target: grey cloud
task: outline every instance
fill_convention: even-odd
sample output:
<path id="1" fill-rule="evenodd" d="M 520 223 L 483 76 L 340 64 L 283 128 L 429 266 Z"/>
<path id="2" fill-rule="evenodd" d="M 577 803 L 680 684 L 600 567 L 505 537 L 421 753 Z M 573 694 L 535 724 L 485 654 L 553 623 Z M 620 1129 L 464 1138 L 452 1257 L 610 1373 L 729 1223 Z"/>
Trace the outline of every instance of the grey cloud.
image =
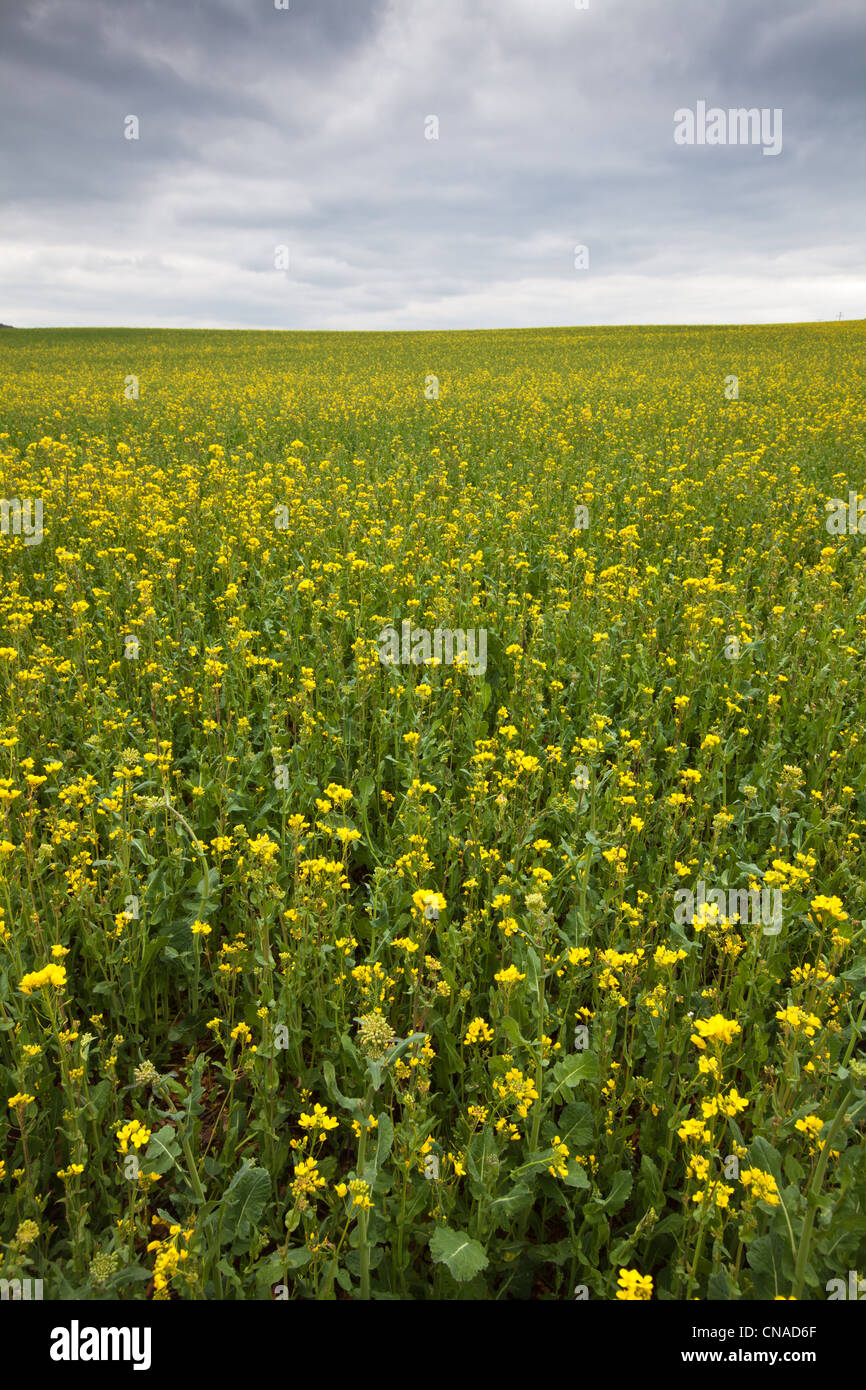
<path id="1" fill-rule="evenodd" d="M 866 315 L 866 276 L 861 265 L 866 114 L 861 71 L 866 19 L 860 0 L 718 0 L 592 0 L 586 12 L 563 0 L 290 0 L 290 11 L 275 11 L 271 0 L 4 0 L 0 10 L 0 318 L 8 322 L 324 327 L 462 327 L 554 323 L 779 319 Z M 775 159 L 752 147 L 684 147 L 673 144 L 673 112 L 702 99 L 709 105 L 783 108 L 784 148 Z M 274 271 L 274 247 L 285 242 L 292 252 L 289 272 Z M 575 244 L 590 246 L 590 271 L 573 269 Z M 122 138 L 128 113 L 141 118 L 141 140 Z M 439 118 L 439 140 L 424 140 L 424 120 Z"/>

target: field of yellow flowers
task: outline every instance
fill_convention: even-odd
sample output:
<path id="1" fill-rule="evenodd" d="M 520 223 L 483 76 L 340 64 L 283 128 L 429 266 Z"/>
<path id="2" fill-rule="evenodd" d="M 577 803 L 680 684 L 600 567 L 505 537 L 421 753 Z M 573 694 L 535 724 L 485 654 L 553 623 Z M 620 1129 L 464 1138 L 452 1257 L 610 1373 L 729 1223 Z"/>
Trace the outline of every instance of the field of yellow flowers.
<path id="1" fill-rule="evenodd" d="M 825 1299 L 866 1269 L 864 830 L 866 826 L 866 564 L 864 323 L 807 326 L 373 334 L 95 330 L 14 331 L 0 338 L 3 534 L 0 540 L 0 1277 L 43 1279 L 46 1299 Z"/>

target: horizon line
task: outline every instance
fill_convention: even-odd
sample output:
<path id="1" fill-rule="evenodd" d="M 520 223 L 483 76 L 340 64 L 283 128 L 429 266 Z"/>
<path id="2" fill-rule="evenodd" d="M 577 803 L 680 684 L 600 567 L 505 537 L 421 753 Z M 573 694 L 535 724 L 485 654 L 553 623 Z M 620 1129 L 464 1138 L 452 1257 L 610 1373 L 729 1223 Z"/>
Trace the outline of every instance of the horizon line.
<path id="1" fill-rule="evenodd" d="M 141 324 L 75 324 L 21 325 L 0 323 L 0 330 L 19 333 L 59 332 L 139 332 L 182 333 L 258 333 L 350 336 L 382 334 L 514 333 L 593 331 L 612 331 L 628 329 L 687 329 L 790 328 L 808 326 L 866 324 L 865 317 L 838 317 L 810 320 L 763 320 L 727 322 L 709 320 L 699 323 L 677 321 L 663 322 L 650 321 L 616 324 L 573 324 L 501 325 L 496 327 L 458 328 L 299 328 L 199 326 L 172 326 Z"/>

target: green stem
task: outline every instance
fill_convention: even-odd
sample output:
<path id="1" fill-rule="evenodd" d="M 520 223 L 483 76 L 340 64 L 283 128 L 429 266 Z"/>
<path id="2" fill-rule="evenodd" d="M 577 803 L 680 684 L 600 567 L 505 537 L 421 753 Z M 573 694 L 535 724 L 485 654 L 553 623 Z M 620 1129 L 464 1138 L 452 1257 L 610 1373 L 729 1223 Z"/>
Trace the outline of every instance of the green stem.
<path id="1" fill-rule="evenodd" d="M 794 1299 L 799 1299 L 803 1288 L 817 1204 L 832 1146 L 851 1101 L 850 1095 L 846 1094 L 831 1123 L 813 1178 L 806 1195 L 808 1209 L 801 1234 L 794 1276 L 792 1294 Z"/>
<path id="2" fill-rule="evenodd" d="M 362 1207 L 359 1217 L 359 1258 L 360 1300 L 370 1301 L 370 1270 L 369 1263 L 370 1257 L 368 1235 L 369 1209 Z M 372 1100 L 372 1091 L 368 1090 L 365 1100 L 365 1112 L 361 1122 L 358 1155 L 358 1178 L 364 1181 L 364 1172 L 368 1127 L 367 1121 Z"/>

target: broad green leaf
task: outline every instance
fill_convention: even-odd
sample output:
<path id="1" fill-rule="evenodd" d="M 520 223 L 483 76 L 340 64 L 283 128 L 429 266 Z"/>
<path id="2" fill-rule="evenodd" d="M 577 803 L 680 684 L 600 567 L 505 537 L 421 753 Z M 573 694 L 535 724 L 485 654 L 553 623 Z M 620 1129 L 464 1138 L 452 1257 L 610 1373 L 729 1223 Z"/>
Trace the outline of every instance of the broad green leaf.
<path id="1" fill-rule="evenodd" d="M 586 1172 L 582 1166 L 571 1158 L 568 1162 L 568 1172 L 566 1177 L 561 1180 L 565 1186 L 580 1189 L 589 1189 L 590 1185 Z"/>
<path id="2" fill-rule="evenodd" d="M 363 1109 L 363 1103 L 361 1099 L 348 1097 L 343 1094 L 336 1085 L 334 1064 L 329 1060 L 324 1062 L 322 1069 L 328 1092 L 335 1102 L 355 1115 Z"/>
<path id="3" fill-rule="evenodd" d="M 776 1149 L 761 1135 L 752 1140 L 749 1151 L 750 1162 L 764 1171 L 771 1173 L 780 1187 L 782 1182 L 781 1159 Z"/>
<path id="4" fill-rule="evenodd" d="M 572 1087 L 576 1085 L 582 1080 L 596 1080 L 598 1076 L 598 1059 L 596 1055 L 587 1051 L 573 1054 L 556 1063 L 553 1069 L 553 1074 L 557 1084 L 557 1090 L 566 1087 Z"/>
<path id="5" fill-rule="evenodd" d="M 307 1247 L 303 1246 L 289 1250 L 285 1257 L 285 1264 L 287 1269 L 297 1269 L 302 1268 L 307 1265 L 312 1258 L 312 1253 Z"/>
<path id="6" fill-rule="evenodd" d="M 413 1045 L 423 1043 L 426 1033 L 415 1032 L 399 1042 L 394 1048 L 389 1051 L 384 1060 L 383 1066 L 388 1067 L 405 1055 Z"/>
<path id="7" fill-rule="evenodd" d="M 781 1243 L 778 1238 L 770 1234 L 756 1238 L 750 1243 L 747 1249 L 747 1260 L 750 1267 L 757 1273 L 765 1274 L 773 1276 L 779 1272 L 781 1265 Z"/>
<path id="8" fill-rule="evenodd" d="M 534 1045 L 532 1042 L 523 1037 L 517 1020 L 508 1014 L 500 1020 L 499 1024 L 513 1046 L 521 1045 L 531 1049 Z"/>
<path id="9" fill-rule="evenodd" d="M 716 1301 L 729 1301 L 732 1296 L 732 1288 L 726 1273 L 722 1268 L 710 1274 L 708 1282 L 708 1299 Z"/>
<path id="10" fill-rule="evenodd" d="M 223 1244 L 237 1236 L 245 1239 L 260 1219 L 271 1192 L 271 1179 L 267 1171 L 255 1165 L 252 1160 L 245 1160 L 244 1165 L 234 1176 L 220 1203 L 221 1235 Z"/>
<path id="11" fill-rule="evenodd" d="M 467 1234 L 442 1225 L 436 1229 L 429 1244 L 432 1257 L 435 1263 L 444 1263 L 456 1281 L 467 1282 L 488 1265 L 488 1259 L 481 1245 Z"/>
<path id="12" fill-rule="evenodd" d="M 583 1153 L 592 1142 L 594 1133 L 594 1112 L 586 1102 L 571 1102 L 565 1106 L 560 1115 L 557 1124 L 558 1132 L 563 1142 L 567 1144 L 570 1153 Z"/>
<path id="13" fill-rule="evenodd" d="M 387 1113 L 383 1113 L 378 1117 L 377 1134 L 377 1140 L 375 1156 L 375 1169 L 378 1170 L 386 1160 L 392 1147 L 394 1136 L 394 1127 L 390 1117 Z"/>
<path id="14" fill-rule="evenodd" d="M 143 1171 L 153 1171 L 164 1174 L 176 1164 L 180 1154 L 180 1145 L 174 1125 L 166 1124 L 152 1134 L 141 1165 Z"/>
<path id="15" fill-rule="evenodd" d="M 524 1211 L 531 1205 L 533 1198 L 532 1189 L 522 1180 L 513 1186 L 510 1190 L 491 1202 L 489 1209 L 491 1215 L 498 1225 L 506 1227 L 512 1217 Z"/>
<path id="16" fill-rule="evenodd" d="M 620 1170 L 615 1174 L 611 1188 L 606 1198 L 599 1203 L 600 1208 L 613 1215 L 623 1207 L 632 1189 L 632 1174 L 627 1170 Z"/>

